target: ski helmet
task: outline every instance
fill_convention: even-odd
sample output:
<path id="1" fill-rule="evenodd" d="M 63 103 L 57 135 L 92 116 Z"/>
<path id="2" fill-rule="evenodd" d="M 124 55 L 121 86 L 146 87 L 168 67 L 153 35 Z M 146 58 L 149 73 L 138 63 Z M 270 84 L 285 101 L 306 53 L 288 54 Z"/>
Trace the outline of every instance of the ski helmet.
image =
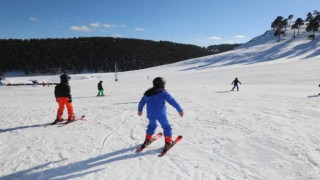
<path id="1" fill-rule="evenodd" d="M 69 81 L 71 78 L 72 77 L 68 74 L 65 73 L 60 76 L 61 81 Z"/>
<path id="2" fill-rule="evenodd" d="M 154 79 L 153 82 L 153 87 L 156 88 L 165 88 L 165 86 L 166 82 L 164 78 L 160 77 L 158 77 Z"/>

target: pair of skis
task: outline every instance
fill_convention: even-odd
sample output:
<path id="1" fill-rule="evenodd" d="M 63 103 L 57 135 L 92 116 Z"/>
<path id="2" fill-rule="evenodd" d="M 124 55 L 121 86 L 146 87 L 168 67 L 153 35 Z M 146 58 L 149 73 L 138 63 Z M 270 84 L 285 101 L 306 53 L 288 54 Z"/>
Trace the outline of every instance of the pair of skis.
<path id="1" fill-rule="evenodd" d="M 85 115 L 83 115 L 79 117 L 75 117 L 73 121 L 68 121 L 64 119 L 60 122 L 60 121 L 57 123 L 51 123 L 47 125 L 58 125 L 58 127 L 61 127 L 72 123 L 76 121 L 82 120 L 86 120 L 84 119 L 85 117 Z"/>
<path id="2" fill-rule="evenodd" d="M 176 144 L 182 139 L 182 137 L 180 134 L 171 144 L 168 148 L 162 150 L 162 151 L 158 156 L 158 157 L 162 157 L 163 156 Z M 162 137 L 162 133 L 160 132 L 154 136 L 151 140 L 149 144 L 144 147 L 139 147 L 141 148 L 136 149 L 136 153 L 142 152 L 143 150 L 153 142 Z"/>

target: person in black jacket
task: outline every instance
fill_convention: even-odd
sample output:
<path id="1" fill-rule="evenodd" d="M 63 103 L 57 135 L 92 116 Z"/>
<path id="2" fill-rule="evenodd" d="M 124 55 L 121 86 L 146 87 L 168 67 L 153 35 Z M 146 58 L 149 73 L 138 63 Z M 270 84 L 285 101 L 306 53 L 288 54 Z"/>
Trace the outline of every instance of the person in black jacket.
<path id="1" fill-rule="evenodd" d="M 98 95 L 96 96 L 104 96 L 104 90 L 102 85 L 103 81 L 100 81 L 98 84 Z"/>
<path id="2" fill-rule="evenodd" d="M 54 92 L 56 100 L 58 103 L 59 107 L 57 111 L 57 115 L 56 120 L 52 123 L 55 124 L 60 121 L 62 121 L 62 117 L 65 106 L 67 107 L 68 113 L 68 118 L 67 123 L 73 121 L 74 119 L 74 112 L 73 108 L 71 92 L 70 88 L 69 83 L 68 81 L 71 79 L 70 75 L 63 73 L 60 77 L 61 82 L 55 86 L 55 90 Z"/>
<path id="3" fill-rule="evenodd" d="M 320 96 L 320 92 L 318 95 Z M 320 88 L 320 83 L 319 86 Z"/>
<path id="4" fill-rule="evenodd" d="M 235 80 L 230 84 L 233 84 L 234 85 L 231 91 L 233 91 L 235 87 L 237 87 L 237 91 L 239 91 L 239 88 L 238 83 L 242 84 L 241 83 L 238 79 L 239 78 L 235 78 Z"/>

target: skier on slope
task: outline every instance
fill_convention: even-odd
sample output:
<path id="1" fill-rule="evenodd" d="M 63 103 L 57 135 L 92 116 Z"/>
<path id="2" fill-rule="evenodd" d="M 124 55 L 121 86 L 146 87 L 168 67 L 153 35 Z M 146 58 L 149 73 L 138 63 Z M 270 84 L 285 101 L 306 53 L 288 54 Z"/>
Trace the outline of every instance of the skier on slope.
<path id="1" fill-rule="evenodd" d="M 138 108 L 138 115 L 141 116 L 145 104 L 147 104 L 147 115 L 149 122 L 146 132 L 146 137 L 144 142 L 141 146 L 141 148 L 147 147 L 151 141 L 153 133 L 154 134 L 157 127 L 157 119 L 160 124 L 164 132 L 165 140 L 165 144 L 164 149 L 168 149 L 172 142 L 172 129 L 166 114 L 166 109 L 165 102 L 167 102 L 171 105 L 178 111 L 180 116 L 183 117 L 184 113 L 183 110 L 175 99 L 165 90 L 165 86 L 166 82 L 163 77 L 158 77 L 153 80 L 153 87 L 147 90 L 142 98 L 139 103 Z"/>
<path id="2" fill-rule="evenodd" d="M 57 111 L 57 115 L 56 120 L 51 124 L 56 124 L 57 122 L 62 121 L 62 117 L 65 106 L 67 107 L 68 113 L 68 118 L 67 123 L 68 123 L 74 120 L 74 114 L 72 100 L 70 87 L 68 82 L 71 78 L 70 75 L 63 73 L 60 77 L 61 82 L 55 86 L 55 90 L 54 92 L 56 100 L 59 106 L 58 110 Z"/>
<path id="3" fill-rule="evenodd" d="M 241 83 L 238 79 L 239 78 L 235 78 L 235 80 L 230 84 L 232 85 L 233 84 L 234 85 L 231 91 L 233 91 L 235 88 L 236 86 L 238 92 L 239 90 L 239 89 L 238 83 L 242 84 Z"/>
<path id="4" fill-rule="evenodd" d="M 320 96 L 320 92 L 318 95 Z M 319 86 L 320 88 L 320 83 Z"/>
<path id="5" fill-rule="evenodd" d="M 104 96 L 104 90 L 102 85 L 103 81 L 100 81 L 98 84 L 98 92 L 97 96 Z"/>

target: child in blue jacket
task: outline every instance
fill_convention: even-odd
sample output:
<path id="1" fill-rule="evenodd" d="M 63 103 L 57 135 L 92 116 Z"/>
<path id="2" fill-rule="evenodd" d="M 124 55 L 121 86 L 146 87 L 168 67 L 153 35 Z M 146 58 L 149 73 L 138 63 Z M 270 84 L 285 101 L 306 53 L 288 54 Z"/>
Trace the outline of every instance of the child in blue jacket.
<path id="1" fill-rule="evenodd" d="M 147 104 L 147 115 L 149 122 L 146 132 L 146 138 L 144 142 L 140 147 L 143 148 L 150 143 L 153 134 L 154 134 L 157 127 L 157 121 L 159 122 L 163 130 L 165 138 L 165 147 L 163 148 L 168 148 L 172 142 L 172 129 L 166 114 L 166 109 L 165 102 L 167 102 L 175 108 L 179 113 L 181 117 L 184 115 L 183 110 L 176 100 L 165 90 L 165 86 L 166 82 L 164 78 L 158 77 L 153 80 L 153 87 L 147 90 L 142 98 L 139 103 L 138 108 L 138 115 L 141 116 L 145 104 Z"/>

